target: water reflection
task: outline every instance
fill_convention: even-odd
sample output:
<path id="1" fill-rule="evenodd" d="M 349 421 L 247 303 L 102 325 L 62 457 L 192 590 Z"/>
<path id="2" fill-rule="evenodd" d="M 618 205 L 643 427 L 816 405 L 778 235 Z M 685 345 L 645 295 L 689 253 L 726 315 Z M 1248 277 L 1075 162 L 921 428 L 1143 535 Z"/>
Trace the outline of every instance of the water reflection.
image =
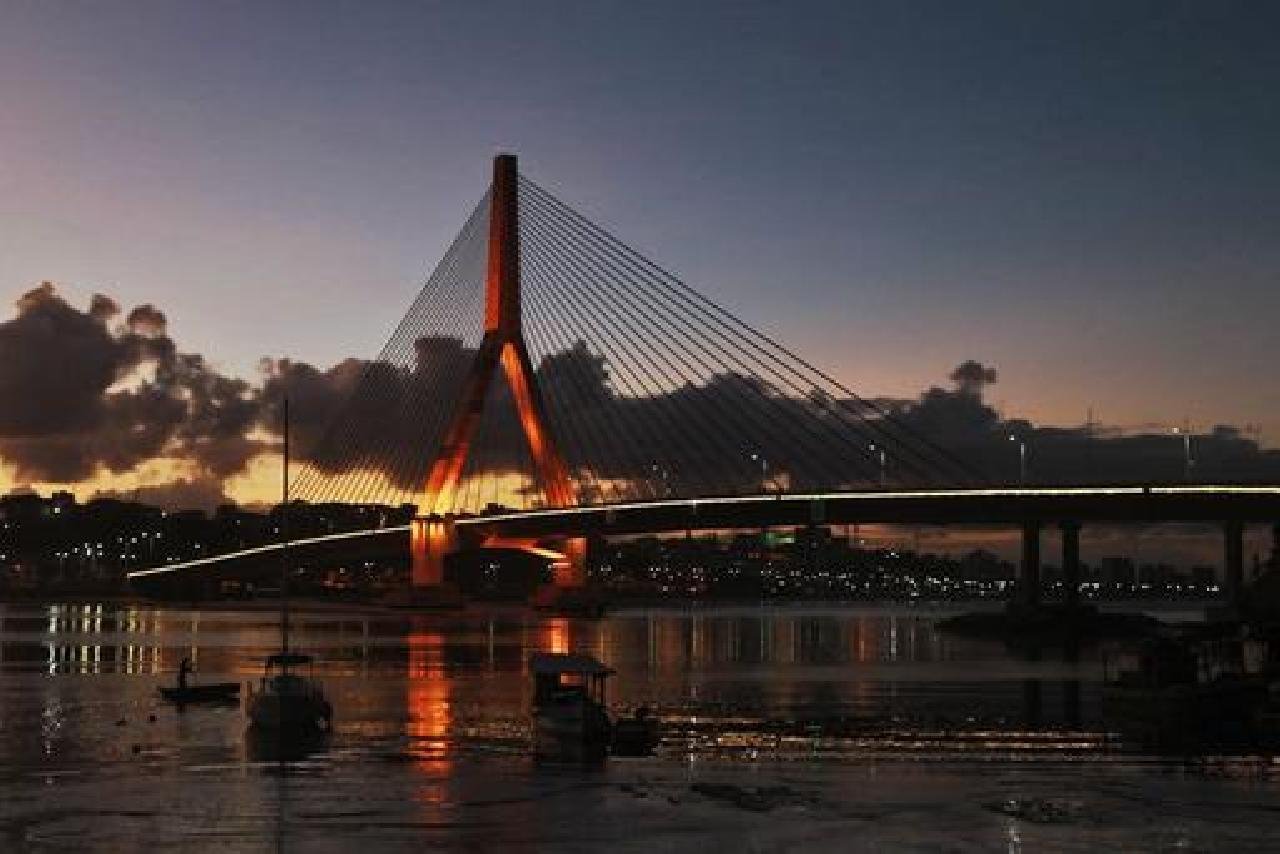
<path id="1" fill-rule="evenodd" d="M 450 739 L 452 732 L 451 681 L 446 671 L 445 638 L 441 632 L 423 628 L 423 620 L 415 620 L 413 628 L 407 636 L 408 652 L 407 686 L 409 719 L 406 727 L 415 764 L 433 776 L 446 774 L 450 767 Z M 431 788 L 423 792 L 423 798 L 427 803 L 439 802 L 439 789 Z"/>
<path id="2" fill-rule="evenodd" d="M 934 616 L 912 611 L 821 609 L 810 611 L 741 608 L 717 610 L 652 610 L 613 615 L 603 620 L 579 620 L 518 610 L 460 615 L 300 614 L 295 618 L 300 646 L 318 655 L 324 678 L 335 686 L 339 727 L 349 738 L 372 739 L 400 736 L 425 776 L 448 775 L 466 750 L 521 751 L 527 743 L 530 690 L 524 665 L 533 650 L 590 653 L 617 670 L 609 699 L 615 714 L 630 714 L 643 704 L 661 715 L 669 727 L 668 748 L 697 754 L 728 743 L 775 751 L 792 738 L 853 739 L 823 747 L 860 752 L 876 746 L 887 755 L 913 741 L 902 733 L 1009 732 L 1014 742 L 1030 731 L 1077 733 L 1099 744 L 1116 745 L 1101 705 L 1102 659 L 1117 652 L 1104 647 L 1010 650 L 994 642 L 949 637 L 936 632 Z M 9 678 L 37 671 L 47 679 L 39 740 L 51 749 L 65 738 L 68 700 L 78 692 L 150 702 L 154 688 L 184 655 L 194 659 L 204 680 L 252 678 L 275 639 L 274 614 L 86 605 L 7 608 L 0 615 L 0 673 Z M 107 681 L 91 688 L 64 677 L 99 676 Z"/>
<path id="3" fill-rule="evenodd" d="M 543 651 L 553 653 L 568 653 L 573 647 L 570 635 L 570 621 L 563 617 L 553 617 L 546 620 L 542 626 L 541 637 L 537 647 L 538 651 Z"/>
<path id="4" fill-rule="evenodd" d="M 244 738 L 247 758 L 252 762 L 265 763 L 262 770 L 269 774 L 286 775 L 290 772 L 289 764 L 302 762 L 322 755 L 330 745 L 331 740 L 329 732 L 313 730 L 301 733 L 290 733 L 277 730 L 263 730 L 249 726 L 245 731 Z"/>
<path id="5" fill-rule="evenodd" d="M 628 618 L 617 617 L 606 622 L 605 630 L 618 646 L 642 645 L 649 665 L 660 668 L 676 665 L 702 667 L 728 663 L 739 664 L 814 665 L 905 661 L 910 662 L 936 661 L 945 659 L 948 640 L 932 629 L 932 620 L 894 615 L 818 616 L 781 615 L 763 610 L 755 616 L 660 613 Z M 643 639 L 625 636 L 626 629 L 643 627 Z"/>
<path id="6" fill-rule="evenodd" d="M 185 654 L 194 657 L 204 679 L 252 679 L 277 641 L 275 613 L 84 605 L 20 606 L 0 606 L 0 826 L 38 828 L 62 840 L 81 830 L 109 841 L 100 847 L 131 850 L 147 845 L 254 850 L 274 834 L 279 845 L 329 847 L 347 831 L 370 839 L 458 846 L 492 841 L 496 826 L 512 827 L 512 845 L 546 842 L 545 828 L 591 822 L 598 838 L 624 842 L 632 819 L 693 826 L 688 780 L 710 772 L 742 776 L 733 763 L 753 761 L 752 775 L 783 766 L 787 775 L 828 774 L 840 798 L 874 799 L 889 766 L 928 788 L 943 779 L 938 802 L 911 815 L 944 815 L 976 785 L 996 786 L 1059 768 L 1071 791 L 1091 785 L 1095 802 L 1112 802 L 1117 815 L 1133 809 L 1130 783 L 1161 755 L 1117 736 L 1102 704 L 1103 659 L 1117 660 L 1117 647 L 1009 651 L 1002 644 L 941 636 L 926 611 L 863 609 L 770 610 L 757 608 L 636 611 L 589 622 L 514 610 L 448 615 L 298 613 L 297 643 L 315 656 L 337 712 L 330 741 L 311 745 L 247 738 L 243 709 L 192 708 L 181 714 L 157 701 L 155 689 Z M 610 698 L 615 715 L 646 704 L 664 721 L 664 740 L 657 760 L 617 761 L 600 776 L 536 768 L 528 758 L 530 685 L 524 664 L 533 650 L 591 653 L 615 669 Z M 1199 761 L 1240 784 L 1211 803 L 1214 812 L 1239 795 L 1274 798 L 1269 758 Z M 672 798 L 621 793 L 617 782 L 642 777 L 666 777 Z M 1189 772 L 1180 754 L 1159 764 L 1162 785 Z M 914 782 L 889 795 L 888 816 L 917 794 Z M 999 771 L 974 775 L 974 760 Z M 1064 763 L 1090 763 L 1086 774 Z"/>

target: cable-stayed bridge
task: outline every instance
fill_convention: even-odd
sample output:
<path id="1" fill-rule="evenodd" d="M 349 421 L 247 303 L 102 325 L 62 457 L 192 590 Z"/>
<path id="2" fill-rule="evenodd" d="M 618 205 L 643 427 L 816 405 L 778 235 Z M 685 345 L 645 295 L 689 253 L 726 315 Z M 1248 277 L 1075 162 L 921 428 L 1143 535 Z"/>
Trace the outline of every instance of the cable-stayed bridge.
<path id="1" fill-rule="evenodd" d="M 939 445 L 896 414 L 860 396 L 787 348 L 728 313 L 519 173 L 514 155 L 495 158 L 493 182 L 380 352 L 353 379 L 346 402 L 312 440 L 292 484 L 292 498 L 310 503 L 415 505 L 419 514 L 411 523 L 297 541 L 298 554 L 358 546 L 410 550 L 415 588 L 439 588 L 446 555 L 464 545 L 553 545 L 557 552 L 556 585 L 566 589 L 583 583 L 588 534 L 853 521 L 1012 524 L 1022 527 L 1024 579 L 1038 579 L 1040 530 L 1049 523 L 1062 526 L 1066 579 L 1079 570 L 1079 527 L 1085 521 L 1208 521 L 1224 524 L 1226 585 L 1234 592 L 1242 585 L 1242 525 L 1280 520 L 1280 488 L 1254 485 L 1009 488 L 998 486 L 973 462 Z M 130 578 L 217 571 L 277 550 L 269 546 L 131 573 Z"/>

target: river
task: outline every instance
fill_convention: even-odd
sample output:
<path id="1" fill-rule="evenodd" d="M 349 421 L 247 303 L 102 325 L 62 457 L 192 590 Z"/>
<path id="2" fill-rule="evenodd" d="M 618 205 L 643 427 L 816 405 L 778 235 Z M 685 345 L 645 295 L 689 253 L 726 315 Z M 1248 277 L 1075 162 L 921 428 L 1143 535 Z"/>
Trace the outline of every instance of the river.
<path id="1" fill-rule="evenodd" d="M 946 636 L 935 629 L 941 610 L 882 607 L 754 607 L 622 611 L 597 621 L 556 618 L 517 608 L 422 616 L 328 610 L 294 614 L 295 644 L 314 655 L 336 711 L 334 733 L 307 752 L 282 758 L 247 737 L 241 707 L 173 709 L 156 698 L 185 655 L 194 660 L 197 681 L 253 681 L 278 632 L 273 612 L 140 606 L 0 604 L 0 850 L 368 851 L 452 848 L 471 850 L 958 850 L 1268 850 L 1280 839 L 1280 764 L 1260 755 L 1165 755 L 1129 741 L 1102 713 L 1101 683 L 1121 652 L 1110 646 L 1036 652 Z M 664 744 L 652 759 L 615 759 L 597 770 L 534 764 L 528 753 L 530 685 L 522 667 L 531 650 L 588 652 L 616 668 L 609 699 L 617 715 L 649 705 L 664 721 Z"/>

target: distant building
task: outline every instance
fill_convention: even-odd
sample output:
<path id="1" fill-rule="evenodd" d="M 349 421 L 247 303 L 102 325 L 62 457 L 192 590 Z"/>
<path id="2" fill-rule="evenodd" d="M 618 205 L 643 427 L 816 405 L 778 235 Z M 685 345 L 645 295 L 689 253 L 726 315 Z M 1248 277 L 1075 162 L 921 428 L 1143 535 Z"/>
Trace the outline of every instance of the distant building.
<path id="1" fill-rule="evenodd" d="M 1120 557 L 1105 557 L 1100 563 L 1100 570 L 1105 583 L 1112 585 L 1127 585 L 1131 586 L 1136 583 L 1136 574 L 1133 561 L 1128 558 Z"/>
<path id="2" fill-rule="evenodd" d="M 1191 568 L 1190 575 L 1192 584 L 1202 589 L 1206 589 L 1216 584 L 1216 573 L 1214 567 L 1210 566 L 1197 565 Z"/>
<path id="3" fill-rule="evenodd" d="M 47 501 L 34 492 L 15 492 L 3 497 L 0 501 L 0 517 L 11 523 L 26 523 L 35 522 L 50 515 L 51 509 Z"/>

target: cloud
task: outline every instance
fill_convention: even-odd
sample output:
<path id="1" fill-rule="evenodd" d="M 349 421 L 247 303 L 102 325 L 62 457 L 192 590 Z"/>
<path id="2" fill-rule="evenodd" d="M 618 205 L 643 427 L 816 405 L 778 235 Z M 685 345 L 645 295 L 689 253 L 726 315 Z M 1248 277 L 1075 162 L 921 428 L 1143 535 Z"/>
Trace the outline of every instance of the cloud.
<path id="1" fill-rule="evenodd" d="M 261 396 L 260 425 L 278 434 L 282 420 L 281 404 L 286 396 L 290 400 L 291 434 L 298 457 L 312 462 L 318 470 L 333 474 L 356 468 L 379 470 L 397 484 L 415 483 L 426 466 L 426 450 L 444 430 L 446 412 L 451 411 L 476 352 L 455 338 L 425 337 L 416 341 L 414 365 L 405 368 L 382 361 L 345 360 L 325 370 L 290 359 L 267 360 L 262 363 L 266 377 Z"/>
<path id="2" fill-rule="evenodd" d="M 760 379 L 724 372 L 656 394 L 634 394 L 614 382 L 608 360 L 580 340 L 541 359 L 535 366 L 553 436 L 586 498 L 596 500 L 647 494 L 704 494 L 758 489 L 762 481 L 796 490 L 864 486 L 878 479 L 878 465 L 867 449 L 887 446 L 887 480 L 904 484 L 965 485 L 935 460 L 945 455 L 997 484 L 1020 480 L 1020 453 L 1010 437 L 1027 446 L 1029 480 L 1046 484 L 1181 481 L 1185 476 L 1181 446 L 1166 435 L 1101 435 L 1092 430 L 1038 427 L 1021 419 L 1003 420 L 982 395 L 998 379 L 996 368 L 968 359 L 951 371 L 952 388 L 933 387 L 911 400 L 881 400 L 884 416 L 853 400 L 838 400 L 816 389 L 806 397 L 787 396 Z M 430 338 L 419 341 L 415 364 L 402 368 L 383 363 L 344 362 L 327 371 L 284 360 L 270 364 L 267 397 L 272 401 L 287 392 L 307 412 L 297 430 L 302 452 L 319 473 L 302 490 L 318 499 L 340 494 L 331 475 L 362 469 L 379 471 L 393 487 L 381 500 L 410 500 L 425 481 L 429 461 L 445 439 L 446 415 L 461 407 L 461 383 L 477 353 L 456 339 Z M 496 378 L 474 434 L 467 471 L 533 474 L 530 457 L 504 380 Z M 1251 481 L 1280 478 L 1280 454 L 1262 451 L 1233 428 L 1223 426 L 1193 440 L 1197 479 Z M 866 416 L 866 423 L 848 416 L 852 410 Z M 909 436 L 894 446 L 893 436 Z M 622 481 L 630 490 L 614 492 Z"/>
<path id="3" fill-rule="evenodd" d="M 157 458 L 173 459 L 195 474 L 142 492 L 168 507 L 192 501 L 204 507 L 225 500 L 224 484 L 258 455 L 278 449 L 283 399 L 290 399 L 294 457 L 311 462 L 310 497 L 321 498 L 345 475 L 374 471 L 403 498 L 412 498 L 444 436 L 478 352 L 458 338 L 426 335 L 414 342 L 410 364 L 348 358 L 326 368 L 287 358 L 264 359 L 259 383 L 218 373 L 202 355 L 179 351 L 162 310 L 147 303 L 124 312 L 110 296 L 94 295 L 84 311 L 68 303 L 49 282 L 20 296 L 15 316 L 0 324 L 0 455 L 21 482 L 79 483 L 131 472 Z M 949 483 L 947 475 L 885 441 L 887 433 L 909 434 L 915 448 L 933 446 L 996 483 L 1018 479 L 1018 453 L 1009 435 L 1027 445 L 1029 479 L 1040 484 L 1177 481 L 1186 477 L 1185 445 L 1165 431 L 1130 436 L 1096 427 L 1063 430 L 1002 418 L 983 398 L 999 373 L 977 360 L 962 361 L 950 374 L 951 387 L 931 387 L 914 399 L 878 399 L 876 407 L 815 388 L 807 396 L 784 392 L 760 379 L 722 370 L 692 382 L 667 382 L 662 392 L 646 394 L 628 386 L 627 374 L 583 341 L 550 349 L 535 365 L 553 435 L 587 499 L 615 498 L 618 483 L 630 483 L 633 494 L 701 494 L 759 488 L 762 479 L 793 490 L 863 484 L 877 480 L 875 448 L 888 449 L 885 471 L 890 481 Z M 1262 450 L 1240 427 L 1221 425 L 1191 439 L 1193 477 L 1206 481 L 1280 481 L 1280 453 Z M 509 390 L 499 373 L 490 387 L 465 473 L 528 472 L 531 460 Z M 372 495 L 348 484 L 348 499 L 391 498 Z"/>
<path id="4" fill-rule="evenodd" d="M 127 315 L 126 326 L 129 331 L 139 335 L 154 337 L 163 336 L 166 331 L 166 319 L 163 313 L 150 304 L 144 304 L 136 307 Z"/>
<path id="5" fill-rule="evenodd" d="M 0 452 L 20 481 L 81 482 L 101 471 L 124 473 L 157 456 L 172 455 L 192 460 L 215 476 L 223 477 L 241 470 L 262 444 L 246 437 L 257 418 L 256 392 L 244 381 L 220 376 L 198 356 L 179 353 L 166 332 L 165 316 L 151 304 L 132 309 L 121 326 L 109 325 L 121 312 L 111 297 L 96 294 L 84 312 L 68 303 L 48 281 L 20 296 L 15 317 L 0 324 Z"/>
<path id="6" fill-rule="evenodd" d="M 967 360 L 956 367 L 950 375 L 950 379 L 956 384 L 958 392 L 962 394 L 980 395 L 986 386 L 993 384 L 997 381 L 997 371 L 974 360 Z"/>
<path id="7" fill-rule="evenodd" d="M 1127 435 L 1120 430 L 1090 425 L 1077 428 L 1038 427 L 1022 419 L 1002 420 L 981 398 L 986 386 L 996 382 L 996 370 L 971 360 L 962 363 L 950 374 L 955 389 L 930 388 L 916 402 L 897 403 L 898 416 L 950 451 L 971 461 L 994 482 L 1016 482 L 1020 476 L 1018 443 L 1026 443 L 1028 481 L 1047 485 L 1181 482 L 1188 478 L 1184 437 L 1150 424 L 1147 431 Z M 1191 478 L 1201 482 L 1280 482 L 1280 452 L 1264 450 L 1233 425 L 1216 425 L 1210 432 L 1191 436 Z"/>

